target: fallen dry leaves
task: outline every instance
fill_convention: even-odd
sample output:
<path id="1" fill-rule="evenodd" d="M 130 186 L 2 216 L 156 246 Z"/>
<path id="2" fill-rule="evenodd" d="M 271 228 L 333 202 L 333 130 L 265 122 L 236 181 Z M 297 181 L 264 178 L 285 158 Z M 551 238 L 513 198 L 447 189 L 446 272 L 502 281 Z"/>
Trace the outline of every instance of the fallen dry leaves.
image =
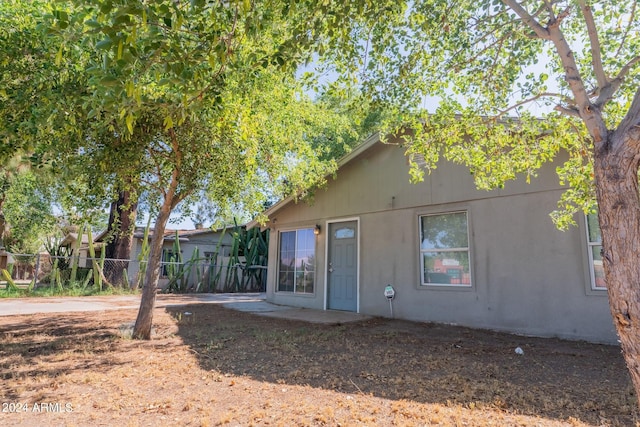
<path id="1" fill-rule="evenodd" d="M 338 325 L 319 325 L 264 317 L 230 310 L 218 305 L 195 305 L 154 311 L 155 336 L 150 342 L 127 339 L 127 331 L 136 314 L 135 310 L 0 317 L 0 411 L 0 425 L 94 426 L 322 426 L 429 426 L 623 426 L 638 425 L 639 416 L 634 393 L 618 347 L 548 339 L 537 339 L 455 327 L 381 319 Z M 525 352 L 521 356 L 513 351 L 519 345 Z"/>

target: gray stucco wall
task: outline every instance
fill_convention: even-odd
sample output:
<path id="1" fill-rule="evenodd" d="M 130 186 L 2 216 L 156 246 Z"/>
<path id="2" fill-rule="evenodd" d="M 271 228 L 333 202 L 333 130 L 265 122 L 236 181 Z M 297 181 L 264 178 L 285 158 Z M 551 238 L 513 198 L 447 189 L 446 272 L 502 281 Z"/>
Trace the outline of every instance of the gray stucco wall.
<path id="1" fill-rule="evenodd" d="M 288 203 L 271 214 L 268 226 L 272 229 L 267 294 L 267 298 L 275 303 L 321 309 L 325 308 L 326 251 L 328 222 L 354 218 L 359 221 L 360 241 L 359 312 L 372 315 L 390 316 L 389 304 L 383 295 L 384 286 L 391 283 L 397 292 L 393 307 L 395 317 L 411 320 L 448 323 L 541 336 L 550 336 L 610 343 L 617 342 L 608 306 L 606 291 L 591 291 L 584 219 L 577 218 L 579 226 L 563 232 L 556 229 L 549 216 L 562 194 L 553 165 L 547 165 L 530 184 L 520 180 L 509 183 L 502 189 L 489 192 L 476 190 L 469 172 L 463 167 L 443 163 L 420 184 L 409 184 L 408 165 L 401 147 L 376 144 L 343 166 L 326 188 L 316 192 L 313 203 Z M 468 218 L 472 287 L 433 287 L 420 285 L 419 215 L 460 211 L 467 211 Z M 279 231 L 310 227 L 320 224 L 323 232 L 316 238 L 316 283 L 314 295 L 299 295 L 276 291 Z"/>

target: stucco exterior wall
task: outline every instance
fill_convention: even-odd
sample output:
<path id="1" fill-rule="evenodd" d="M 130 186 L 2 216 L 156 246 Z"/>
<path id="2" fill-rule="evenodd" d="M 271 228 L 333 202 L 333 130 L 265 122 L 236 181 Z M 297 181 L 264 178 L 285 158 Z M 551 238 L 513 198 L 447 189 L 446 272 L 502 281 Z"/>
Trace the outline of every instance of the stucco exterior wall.
<path id="1" fill-rule="evenodd" d="M 584 218 L 577 218 L 579 226 L 563 232 L 556 229 L 548 214 L 555 209 L 562 192 L 553 165 L 547 165 L 529 185 L 524 179 L 508 183 L 503 190 L 476 191 L 471 175 L 464 167 L 443 163 L 420 184 L 409 184 L 408 165 L 402 148 L 377 143 L 344 165 L 325 189 L 318 190 L 312 203 L 288 203 L 271 212 L 268 225 L 271 229 L 267 299 L 275 303 L 321 309 L 326 308 L 326 254 L 328 222 L 357 218 L 359 227 L 359 312 L 386 317 L 391 315 L 389 304 L 383 294 L 385 285 L 392 284 L 396 291 L 393 307 L 393 317 L 419 321 L 448 323 L 541 336 L 550 336 L 610 343 L 617 342 L 609 311 L 606 291 L 591 291 Z M 467 211 L 472 286 L 468 287 L 436 286 L 421 286 L 419 221 L 420 215 Z M 313 228 L 318 223 L 322 231 L 316 238 L 316 280 L 314 294 L 295 294 L 277 291 L 278 232 L 300 228 Z"/>

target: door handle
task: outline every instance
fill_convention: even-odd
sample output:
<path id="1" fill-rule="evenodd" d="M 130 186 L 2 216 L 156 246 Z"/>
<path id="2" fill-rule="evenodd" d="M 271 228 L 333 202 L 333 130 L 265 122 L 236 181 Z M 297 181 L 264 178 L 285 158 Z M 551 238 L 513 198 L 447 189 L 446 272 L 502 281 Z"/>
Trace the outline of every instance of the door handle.
<path id="1" fill-rule="evenodd" d="M 330 273 L 334 271 L 332 267 L 332 263 L 330 261 L 328 265 L 329 266 L 328 271 Z"/>

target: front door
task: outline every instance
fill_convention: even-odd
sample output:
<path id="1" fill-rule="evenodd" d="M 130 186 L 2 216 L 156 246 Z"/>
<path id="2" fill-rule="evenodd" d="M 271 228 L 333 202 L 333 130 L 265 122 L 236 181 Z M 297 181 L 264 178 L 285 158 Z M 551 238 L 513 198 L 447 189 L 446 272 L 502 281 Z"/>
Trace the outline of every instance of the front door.
<path id="1" fill-rule="evenodd" d="M 327 267 L 328 287 L 327 304 L 329 309 L 357 312 L 358 254 L 357 221 L 329 223 L 328 244 L 328 263 Z"/>

